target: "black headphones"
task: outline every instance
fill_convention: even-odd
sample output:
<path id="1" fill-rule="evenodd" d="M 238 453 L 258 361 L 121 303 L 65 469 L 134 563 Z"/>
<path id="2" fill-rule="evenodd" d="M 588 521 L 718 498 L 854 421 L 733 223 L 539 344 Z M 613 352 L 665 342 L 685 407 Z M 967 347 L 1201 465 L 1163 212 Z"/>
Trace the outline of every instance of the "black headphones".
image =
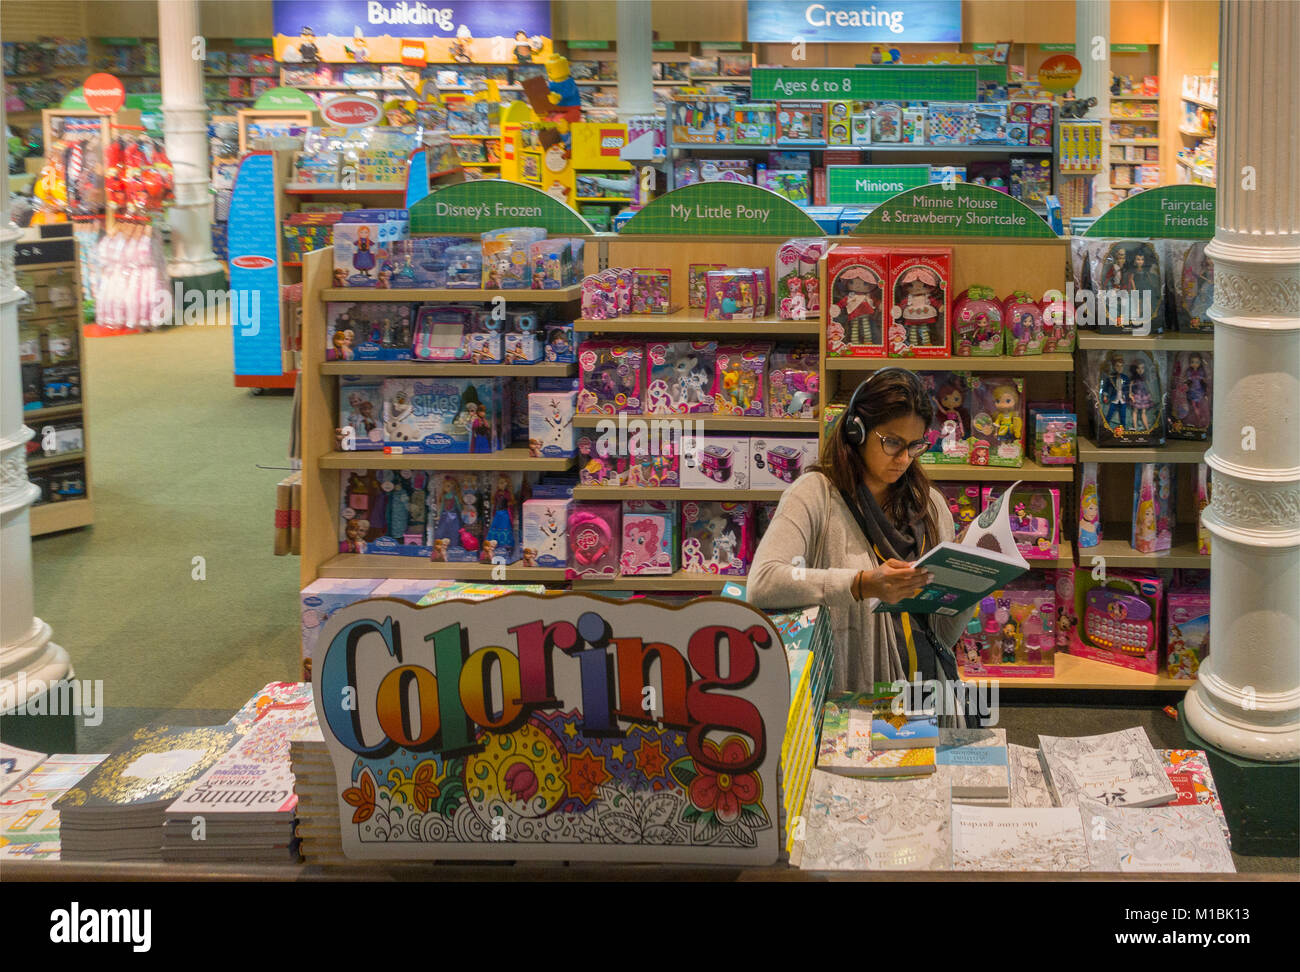
<path id="1" fill-rule="evenodd" d="M 925 392 L 922 383 L 914 371 L 898 367 L 891 366 L 877 370 L 857 387 L 851 397 L 841 422 L 845 439 L 850 445 L 861 446 L 867 441 L 867 430 L 865 424 L 855 410 L 857 399 L 877 376 L 890 372 L 898 372 L 907 376 L 918 396 L 923 396 Z"/>

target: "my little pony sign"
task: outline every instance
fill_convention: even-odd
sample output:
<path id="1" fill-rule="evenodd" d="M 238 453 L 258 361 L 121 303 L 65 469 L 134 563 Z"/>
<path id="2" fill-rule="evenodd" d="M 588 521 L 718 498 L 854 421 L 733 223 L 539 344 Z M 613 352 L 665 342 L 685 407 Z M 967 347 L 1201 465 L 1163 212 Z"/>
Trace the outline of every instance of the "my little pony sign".
<path id="1" fill-rule="evenodd" d="M 355 858 L 661 861 L 764 865 L 778 859 L 777 765 L 789 704 L 788 672 L 781 638 L 766 616 L 738 600 L 706 597 L 676 608 L 646 600 L 616 601 L 575 593 L 550 596 L 513 594 L 483 602 L 449 602 L 422 608 L 387 598 L 360 602 L 334 614 L 321 634 L 324 656 L 314 668 L 313 684 L 321 727 L 335 770 L 344 853 Z"/>

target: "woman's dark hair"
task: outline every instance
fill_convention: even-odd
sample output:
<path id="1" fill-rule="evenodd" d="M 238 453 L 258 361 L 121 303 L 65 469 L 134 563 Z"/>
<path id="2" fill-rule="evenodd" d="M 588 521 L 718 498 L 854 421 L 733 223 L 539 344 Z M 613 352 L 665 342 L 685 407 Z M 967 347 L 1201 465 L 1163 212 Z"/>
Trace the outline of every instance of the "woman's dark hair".
<path id="1" fill-rule="evenodd" d="M 874 427 L 899 417 L 918 415 L 928 427 L 933 419 L 933 403 L 916 376 L 898 370 L 879 373 L 856 397 L 854 412 L 861 418 L 870 439 Z M 897 527 L 904 527 L 921 522 L 927 547 L 939 542 L 938 526 L 930 502 L 930 483 L 921 464 L 914 460 L 903 475 L 890 486 L 881 507 Z M 859 448 L 849 443 L 844 436 L 844 423 L 849 413 L 846 408 L 829 431 L 817 464 L 810 470 L 820 472 L 829 479 L 833 487 L 848 497 L 856 497 L 860 486 L 865 485 L 867 470 Z"/>

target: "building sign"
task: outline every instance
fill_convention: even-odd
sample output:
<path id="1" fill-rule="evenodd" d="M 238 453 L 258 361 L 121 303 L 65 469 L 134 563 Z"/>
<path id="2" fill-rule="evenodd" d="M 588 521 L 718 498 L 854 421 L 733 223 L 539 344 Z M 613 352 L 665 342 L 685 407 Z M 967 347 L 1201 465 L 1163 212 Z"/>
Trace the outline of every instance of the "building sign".
<path id="1" fill-rule="evenodd" d="M 277 59 L 288 64 L 327 63 L 401 63 L 403 41 L 425 41 L 427 61 L 438 63 L 517 63 L 542 62 L 552 52 L 550 0 L 495 0 L 491 3 L 468 0 L 453 2 L 424 2 L 420 0 L 274 0 L 272 7 L 274 52 Z"/>
<path id="2" fill-rule="evenodd" d="M 962 40 L 962 0 L 887 0 L 878 4 L 839 0 L 816 2 L 784 0 L 748 0 L 748 40 L 752 42 L 793 44 L 800 39 L 807 43 L 955 43 Z"/>
<path id="3" fill-rule="evenodd" d="M 777 860 L 779 833 L 777 768 L 789 707 L 789 675 L 781 637 L 766 616 L 738 600 L 708 597 L 677 608 L 646 600 L 618 601 L 574 593 L 549 596 L 516 593 L 484 602 L 451 601 L 424 608 L 389 599 L 363 601 L 336 612 L 321 631 L 324 656 L 314 668 L 313 685 L 321 729 L 334 768 L 343 852 L 353 858 L 662 861 L 764 865 Z"/>

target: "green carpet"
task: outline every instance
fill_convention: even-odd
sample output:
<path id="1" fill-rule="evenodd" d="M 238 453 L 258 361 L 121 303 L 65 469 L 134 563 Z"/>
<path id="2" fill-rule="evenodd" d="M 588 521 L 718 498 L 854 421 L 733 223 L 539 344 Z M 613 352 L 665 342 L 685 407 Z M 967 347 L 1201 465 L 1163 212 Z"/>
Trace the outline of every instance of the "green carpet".
<path id="1" fill-rule="evenodd" d="M 292 397 L 284 393 L 256 395 L 232 385 L 232 334 L 225 326 L 197 326 L 125 337 L 85 339 L 91 489 L 95 505 L 95 525 L 33 540 L 35 612 L 52 626 L 55 640 L 68 650 L 80 679 L 102 679 L 107 706 L 164 709 L 234 709 L 267 681 L 298 677 L 298 558 L 272 555 L 275 485 L 288 473 L 255 465 L 286 467 Z M 193 580 L 195 557 L 205 558 L 206 580 Z"/>

